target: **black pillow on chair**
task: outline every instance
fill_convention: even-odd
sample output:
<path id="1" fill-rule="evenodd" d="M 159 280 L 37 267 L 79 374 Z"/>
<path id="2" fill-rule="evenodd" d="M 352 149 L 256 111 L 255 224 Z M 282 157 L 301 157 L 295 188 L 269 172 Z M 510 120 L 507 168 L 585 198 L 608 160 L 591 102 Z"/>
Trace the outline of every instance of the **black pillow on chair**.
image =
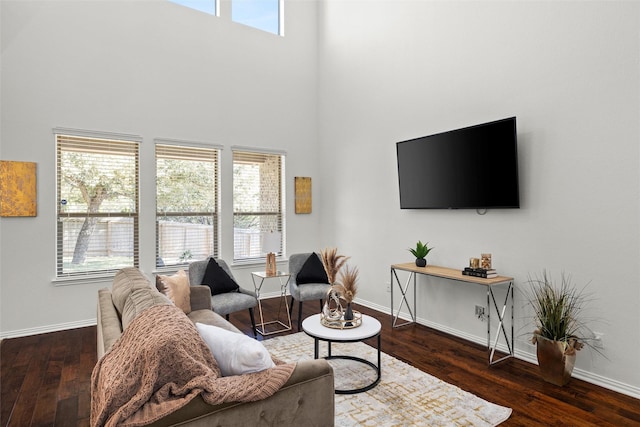
<path id="1" fill-rule="evenodd" d="M 329 283 L 325 268 L 317 253 L 312 253 L 305 262 L 296 277 L 296 284 L 317 283 Z"/>
<path id="2" fill-rule="evenodd" d="M 212 296 L 214 295 L 231 292 L 236 292 L 239 290 L 239 286 L 213 258 L 210 258 L 207 265 L 204 276 L 202 280 L 202 285 L 206 285 L 210 287 Z"/>

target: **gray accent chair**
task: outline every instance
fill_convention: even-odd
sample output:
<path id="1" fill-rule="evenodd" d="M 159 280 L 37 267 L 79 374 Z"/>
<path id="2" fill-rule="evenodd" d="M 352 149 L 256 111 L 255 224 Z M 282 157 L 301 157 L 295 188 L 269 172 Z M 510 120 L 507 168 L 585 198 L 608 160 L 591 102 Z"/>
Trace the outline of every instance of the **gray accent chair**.
<path id="1" fill-rule="evenodd" d="M 293 312 L 294 300 L 298 300 L 298 331 L 301 331 L 302 315 L 302 305 L 303 301 L 315 300 L 319 300 L 320 304 L 319 309 L 321 313 L 323 306 L 323 300 L 326 296 L 331 286 L 326 283 L 307 283 L 300 285 L 297 284 L 296 278 L 301 269 L 308 258 L 313 253 L 300 253 L 289 255 L 289 273 L 291 274 L 289 284 L 291 298 L 292 297 L 289 310 L 291 317 L 293 317 Z"/>
<path id="2" fill-rule="evenodd" d="M 235 312 L 248 309 L 249 311 L 254 337 L 257 337 L 257 332 L 254 313 L 254 308 L 258 303 L 257 298 L 255 293 L 245 289 L 240 286 L 238 292 L 230 292 L 216 295 L 212 295 L 211 300 L 212 310 L 220 315 L 225 316 L 226 320 L 229 321 L 229 314 Z M 192 286 L 201 285 L 205 274 L 208 263 L 212 256 L 202 261 L 195 261 L 190 264 L 188 269 L 189 281 Z M 230 269 L 224 260 L 218 258 L 214 258 L 220 267 L 237 283 Z"/>

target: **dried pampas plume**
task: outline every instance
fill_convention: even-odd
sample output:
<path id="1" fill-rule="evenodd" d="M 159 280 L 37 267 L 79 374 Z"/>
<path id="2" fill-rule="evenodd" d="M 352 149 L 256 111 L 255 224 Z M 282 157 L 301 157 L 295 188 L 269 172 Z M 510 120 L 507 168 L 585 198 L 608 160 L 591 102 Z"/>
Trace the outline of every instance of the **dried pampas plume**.
<path id="1" fill-rule="evenodd" d="M 340 273 L 341 283 L 344 288 L 344 299 L 350 304 L 353 300 L 357 292 L 358 268 L 356 267 L 351 268 L 347 264 L 344 269 Z"/>
<path id="2" fill-rule="evenodd" d="M 343 265 L 350 258 L 343 255 L 337 255 L 337 248 L 326 248 L 321 251 L 321 259 L 327 275 L 330 284 L 334 284 L 338 273 Z"/>

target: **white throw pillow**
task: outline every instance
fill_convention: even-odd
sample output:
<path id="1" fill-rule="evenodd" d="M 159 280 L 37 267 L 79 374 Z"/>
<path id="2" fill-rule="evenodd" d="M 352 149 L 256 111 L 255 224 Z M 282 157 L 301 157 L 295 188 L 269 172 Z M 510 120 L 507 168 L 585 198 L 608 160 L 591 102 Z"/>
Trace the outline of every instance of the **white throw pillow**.
<path id="1" fill-rule="evenodd" d="M 243 334 L 230 331 L 216 326 L 199 323 L 196 323 L 196 328 L 205 342 L 212 352 L 214 357 L 220 368 L 222 376 L 230 376 L 258 372 L 275 366 L 271 356 L 262 343 Z"/>

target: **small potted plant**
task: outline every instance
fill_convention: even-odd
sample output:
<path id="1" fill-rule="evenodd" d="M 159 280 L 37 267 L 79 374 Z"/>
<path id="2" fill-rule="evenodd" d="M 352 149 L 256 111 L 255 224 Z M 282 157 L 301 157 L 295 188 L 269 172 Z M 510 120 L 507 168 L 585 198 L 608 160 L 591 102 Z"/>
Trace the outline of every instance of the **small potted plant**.
<path id="1" fill-rule="evenodd" d="M 427 263 L 426 258 L 428 254 L 434 247 L 428 248 L 428 241 L 425 245 L 421 241 L 417 241 L 416 248 L 411 248 L 407 249 L 416 257 L 415 263 L 417 267 L 425 267 Z"/>
<path id="2" fill-rule="evenodd" d="M 525 295 L 528 302 L 533 309 L 533 315 L 537 330 L 533 331 L 532 343 L 536 345 L 536 350 L 539 367 L 542 377 L 546 381 L 559 386 L 566 384 L 570 379 L 575 364 L 576 354 L 588 341 L 593 334 L 584 323 L 584 312 L 586 304 L 589 300 L 588 295 L 584 293 L 584 289 L 578 289 L 573 286 L 570 275 L 562 274 L 560 284 L 556 284 L 547 272 L 543 271 L 541 276 L 529 278 L 529 291 Z"/>

